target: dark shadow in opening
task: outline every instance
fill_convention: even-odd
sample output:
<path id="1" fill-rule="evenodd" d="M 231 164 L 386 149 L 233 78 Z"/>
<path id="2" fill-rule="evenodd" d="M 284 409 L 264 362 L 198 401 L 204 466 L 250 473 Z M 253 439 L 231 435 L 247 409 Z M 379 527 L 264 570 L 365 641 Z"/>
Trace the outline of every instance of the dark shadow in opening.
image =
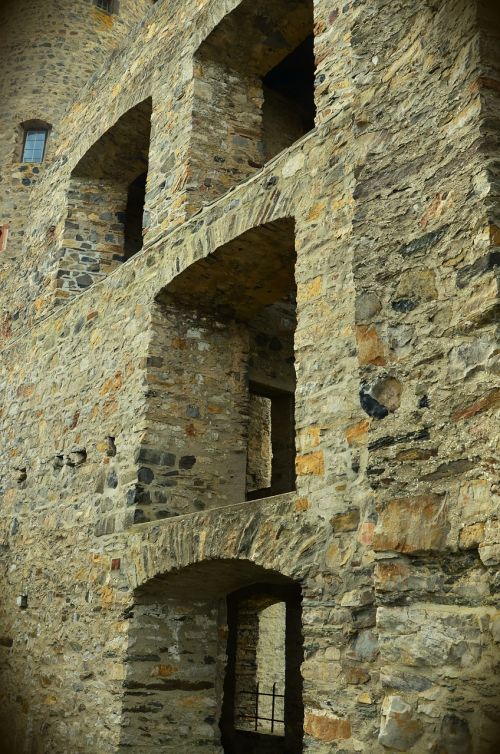
<path id="1" fill-rule="evenodd" d="M 270 487 L 247 491 L 246 500 L 254 500 L 294 491 L 296 487 L 295 460 L 296 451 L 295 438 L 295 394 L 266 385 L 250 383 L 250 394 L 270 399 L 271 408 L 271 425 L 270 429 L 272 453 Z"/>
<path id="2" fill-rule="evenodd" d="M 269 96 L 269 90 L 273 91 L 290 102 L 298 114 L 302 123 L 302 129 L 304 134 L 313 129 L 315 124 L 316 109 L 314 95 L 315 65 L 314 50 L 314 35 L 312 33 L 292 52 L 263 77 L 264 93 Z M 264 104 L 264 118 L 266 113 L 266 108 Z"/>
<path id="3" fill-rule="evenodd" d="M 125 213 L 124 226 L 124 260 L 128 260 L 135 254 L 142 249 L 143 243 L 143 219 L 146 191 L 147 172 L 138 176 L 128 187 L 127 202 Z"/>

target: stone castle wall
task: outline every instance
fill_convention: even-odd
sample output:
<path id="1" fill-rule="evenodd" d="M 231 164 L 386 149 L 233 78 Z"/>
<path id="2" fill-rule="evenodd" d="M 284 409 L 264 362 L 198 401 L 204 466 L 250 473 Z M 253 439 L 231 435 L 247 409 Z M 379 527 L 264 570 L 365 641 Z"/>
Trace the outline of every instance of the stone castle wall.
<path id="1" fill-rule="evenodd" d="M 498 663 L 499 617 L 495 607 L 495 572 L 500 558 L 494 463 L 495 413 L 499 400 L 494 384 L 496 281 L 493 268 L 498 246 L 498 74 L 495 54 L 500 25 L 494 3 L 453 0 L 418 5 L 381 0 L 339 6 L 326 0 L 315 2 L 316 128 L 203 208 L 190 203 L 190 162 L 197 69 L 193 63 L 202 42 L 237 2 L 160 2 L 69 105 L 60 123 L 52 157 L 32 195 L 32 209 L 25 223 L 26 251 L 2 292 L 3 306 L 11 314 L 2 349 L 0 431 L 2 450 L 0 658 L 3 676 L 0 722 L 7 752 L 88 753 L 175 751 L 221 752 L 219 728 L 224 663 L 224 596 L 232 590 L 282 576 L 302 587 L 304 753 L 410 751 L 494 754 L 498 743 L 498 686 L 490 671 Z M 297 491 L 268 499 L 244 502 L 247 407 L 244 389 L 251 328 L 195 327 L 197 314 L 173 303 L 165 312 L 163 294 L 196 265 L 257 227 L 294 218 L 297 297 L 295 340 Z M 152 95 L 153 105 L 143 250 L 77 295 L 56 296 L 71 174 L 91 146 L 126 112 Z M 25 610 L 15 601 L 26 594 Z"/>
<path id="2" fill-rule="evenodd" d="M 68 135 L 60 126 L 60 121 L 71 100 L 76 97 L 87 82 L 103 65 L 128 34 L 141 23 L 153 4 L 151 0 L 120 0 L 118 12 L 109 15 L 97 8 L 93 0 L 45 0 L 43 5 L 35 0 L 4 0 L 0 9 L 2 77 L 0 88 L 0 163 L 2 167 L 0 182 L 0 224 L 6 223 L 9 227 L 8 247 L 0 254 L 0 283 L 5 294 L 0 319 L 3 332 L 8 335 L 27 303 L 18 292 L 21 277 L 12 274 L 28 252 L 24 237 L 33 189 L 54 160 L 59 145 Z M 44 161 L 41 165 L 21 162 L 24 135 L 22 123 L 40 121 L 51 126 Z"/>

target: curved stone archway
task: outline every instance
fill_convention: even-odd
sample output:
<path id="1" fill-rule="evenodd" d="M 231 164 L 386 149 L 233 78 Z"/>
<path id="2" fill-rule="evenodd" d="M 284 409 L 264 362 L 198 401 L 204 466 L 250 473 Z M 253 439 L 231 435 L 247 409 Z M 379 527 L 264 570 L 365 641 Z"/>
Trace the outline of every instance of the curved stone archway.
<path id="1" fill-rule="evenodd" d="M 233 633 L 239 629 L 228 618 L 226 597 L 243 589 L 246 598 L 249 588 L 256 594 L 283 594 L 290 606 L 292 595 L 296 596 L 294 641 L 286 661 L 296 675 L 300 666 L 300 639 L 297 643 L 297 615 L 299 615 L 298 634 L 300 638 L 300 589 L 289 577 L 248 560 L 211 559 L 153 577 L 135 590 L 124 685 L 122 732 L 120 752 L 135 751 L 145 754 L 160 751 L 165 754 L 188 751 L 194 754 L 221 754 L 228 751 L 227 744 L 222 745 L 220 724 L 223 706 L 228 709 L 227 689 L 232 685 L 225 672 L 235 673 L 231 652 L 237 642 L 246 641 L 248 646 L 242 649 L 252 655 L 252 642 L 255 638 L 247 625 L 238 637 Z M 273 737 L 250 734 L 249 752 L 267 752 Z"/>
<path id="2" fill-rule="evenodd" d="M 298 497 L 294 492 L 268 499 L 246 503 L 174 518 L 163 521 L 159 525 L 149 524 L 137 525 L 128 530 L 127 549 L 131 581 L 134 588 L 143 587 L 150 579 L 167 574 L 171 574 L 202 562 L 216 560 L 246 560 L 264 569 L 277 572 L 295 581 L 306 582 L 311 574 L 317 572 L 318 563 L 324 559 L 329 536 L 328 525 L 320 526 L 309 522 L 306 509 L 307 501 Z"/>

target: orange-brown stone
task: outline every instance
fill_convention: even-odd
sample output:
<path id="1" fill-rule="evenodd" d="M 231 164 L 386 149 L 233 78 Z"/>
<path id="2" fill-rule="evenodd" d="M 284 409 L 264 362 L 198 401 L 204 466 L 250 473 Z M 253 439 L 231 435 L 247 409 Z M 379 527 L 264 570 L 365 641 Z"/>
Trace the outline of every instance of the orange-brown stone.
<path id="1" fill-rule="evenodd" d="M 296 470 L 298 475 L 324 475 L 324 455 L 322 451 L 312 453 L 297 457 L 296 462 Z"/>
<path id="2" fill-rule="evenodd" d="M 484 522 L 479 522 L 477 523 L 465 526 L 460 532 L 459 539 L 459 545 L 460 549 L 465 549 L 465 550 L 477 548 L 482 542 L 485 536 L 485 526 Z"/>
<path id="3" fill-rule="evenodd" d="M 431 494 L 401 499 L 391 500 L 381 514 L 373 542 L 374 549 L 378 551 L 394 551 L 406 553 L 412 553 L 441 550 L 445 544 L 449 527 L 445 503 L 440 496 Z"/>
<path id="4" fill-rule="evenodd" d="M 458 421 L 462 419 L 468 419 L 483 411 L 500 406 L 500 388 L 491 391 L 484 396 L 465 408 L 456 410 L 452 415 L 452 421 Z"/>
<path id="5" fill-rule="evenodd" d="M 354 446 L 361 445 L 366 440 L 370 424 L 370 420 L 363 420 L 347 428 L 346 433 L 346 437 L 347 441 L 350 446 Z"/>
<path id="6" fill-rule="evenodd" d="M 351 725 L 348 719 L 334 717 L 329 715 L 323 715 L 311 713 L 306 715 L 304 726 L 305 732 L 318 740 L 326 742 L 332 742 L 338 740 L 344 740 L 351 737 Z"/>
<path id="7" fill-rule="evenodd" d="M 386 358 L 384 345 L 377 332 L 375 326 L 358 325 L 356 328 L 356 335 L 358 347 L 358 359 L 360 364 L 384 365 L 386 362 Z"/>

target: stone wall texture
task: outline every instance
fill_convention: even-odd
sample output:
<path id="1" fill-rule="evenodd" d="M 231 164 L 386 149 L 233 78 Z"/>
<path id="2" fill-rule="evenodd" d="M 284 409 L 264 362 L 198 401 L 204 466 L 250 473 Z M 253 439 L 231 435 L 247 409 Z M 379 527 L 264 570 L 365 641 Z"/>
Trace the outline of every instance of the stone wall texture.
<path id="1" fill-rule="evenodd" d="M 498 265 L 500 236 L 500 11 L 495 0 L 289 0 L 119 0 L 110 16 L 87 0 L 16 0 L 1 7 L 0 226 L 10 225 L 6 249 L 0 252 L 0 590 L 0 749 L 8 754 L 229 754 L 219 731 L 227 660 L 226 596 L 254 584 L 299 584 L 302 597 L 302 750 L 309 754 L 407 752 L 418 754 L 497 754 L 500 743 L 498 568 L 500 561 L 498 490 Z M 256 477 L 269 477 L 268 441 L 257 438 L 249 383 L 263 385 L 270 394 L 295 391 L 295 489 L 256 500 L 248 499 L 247 454 Z M 303 134 L 287 109 L 273 100 L 270 133 L 264 134 L 262 77 L 306 35 L 314 12 L 315 127 Z M 141 250 L 129 258 L 123 244 L 128 185 L 146 168 L 144 148 L 148 153 Z M 20 164 L 21 124 L 33 120 L 52 124 L 46 158 L 41 165 Z M 136 114 L 147 112 L 153 108 L 139 139 Z"/>

